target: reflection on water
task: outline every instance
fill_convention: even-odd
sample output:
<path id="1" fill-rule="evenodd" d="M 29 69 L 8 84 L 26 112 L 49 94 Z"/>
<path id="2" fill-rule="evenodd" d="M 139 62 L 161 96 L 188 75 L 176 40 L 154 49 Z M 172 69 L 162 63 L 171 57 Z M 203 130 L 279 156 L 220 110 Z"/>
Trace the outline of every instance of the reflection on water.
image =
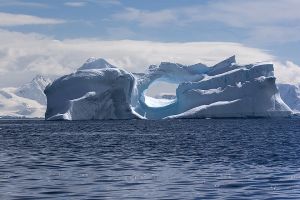
<path id="1" fill-rule="evenodd" d="M 67 122 L 24 121 L 0 121 L 0 199 L 265 199 L 269 198 L 286 199 L 300 199 L 300 123 L 299 119 L 272 120 L 268 119 L 252 119 L 250 120 L 177 120 L 149 121 L 135 120 L 113 121 Z"/>

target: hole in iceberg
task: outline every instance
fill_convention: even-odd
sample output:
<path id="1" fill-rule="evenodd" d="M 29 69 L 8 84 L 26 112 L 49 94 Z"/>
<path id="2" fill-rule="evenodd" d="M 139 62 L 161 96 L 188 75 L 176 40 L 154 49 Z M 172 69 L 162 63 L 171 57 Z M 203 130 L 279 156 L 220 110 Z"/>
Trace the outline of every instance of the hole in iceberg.
<path id="1" fill-rule="evenodd" d="M 175 84 L 162 81 L 154 81 L 144 92 L 145 104 L 150 107 L 156 108 L 159 107 L 164 107 L 174 103 L 177 99 L 176 94 L 176 90 L 178 86 L 178 84 Z"/>

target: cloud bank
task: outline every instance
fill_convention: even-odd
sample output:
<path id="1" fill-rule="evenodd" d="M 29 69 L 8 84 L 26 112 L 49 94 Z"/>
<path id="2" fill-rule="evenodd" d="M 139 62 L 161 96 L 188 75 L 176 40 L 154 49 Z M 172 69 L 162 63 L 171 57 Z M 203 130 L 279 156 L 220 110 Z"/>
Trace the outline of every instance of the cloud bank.
<path id="1" fill-rule="evenodd" d="M 86 38 L 59 40 L 54 40 L 53 38 L 38 34 L 26 34 L 4 30 L 0 30 L 0 87 L 18 85 L 27 81 L 37 74 L 41 74 L 54 77 L 69 73 L 77 69 L 88 57 L 103 57 L 113 64 L 119 66 L 132 72 L 142 72 L 151 64 L 158 64 L 162 61 L 178 62 L 184 64 L 193 64 L 201 62 L 208 65 L 212 65 L 232 55 L 236 55 L 239 63 L 243 64 L 261 61 L 273 61 L 275 64 L 275 73 L 279 82 L 292 83 L 300 82 L 300 67 L 290 61 L 282 63 L 277 58 L 266 51 L 260 49 L 248 47 L 242 44 L 237 43 L 215 42 L 164 43 L 162 42 L 140 41 L 125 40 L 115 41 L 103 41 L 99 39 L 84 39 Z"/>
<path id="2" fill-rule="evenodd" d="M 0 26 L 3 27 L 15 26 L 26 25 L 52 25 L 65 23 L 65 21 L 60 19 L 44 18 L 39 17 L 30 15 L 19 14 L 15 14 L 9 13 L 0 12 Z"/>
<path id="3" fill-rule="evenodd" d="M 274 1 L 270 0 L 253 0 L 249 1 L 233 0 L 229 0 L 225 1 L 221 0 L 213 0 L 200 4 L 196 4 L 193 6 L 169 7 L 158 10 L 152 10 L 140 9 L 132 7 L 125 7 L 121 12 L 117 12 L 112 15 L 112 19 L 119 21 L 127 22 L 137 24 L 142 27 L 167 27 L 171 25 L 179 26 L 198 25 L 204 22 L 219 23 L 224 25 L 242 30 L 246 30 L 249 34 L 247 36 L 248 40 L 253 42 L 268 43 L 279 42 L 281 43 L 300 40 L 298 23 L 300 19 L 300 14 L 299 10 L 300 4 L 300 0 L 278 0 Z"/>
<path id="4" fill-rule="evenodd" d="M 64 4 L 65 6 L 74 7 L 82 7 L 86 5 L 86 2 L 65 2 Z"/>

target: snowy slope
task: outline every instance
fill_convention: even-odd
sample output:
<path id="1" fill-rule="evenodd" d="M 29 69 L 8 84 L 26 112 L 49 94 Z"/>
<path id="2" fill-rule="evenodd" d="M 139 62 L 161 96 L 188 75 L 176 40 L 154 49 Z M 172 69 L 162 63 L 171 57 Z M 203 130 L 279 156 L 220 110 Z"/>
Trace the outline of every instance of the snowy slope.
<path id="1" fill-rule="evenodd" d="M 300 111 L 300 84 L 296 85 L 286 84 L 278 84 L 279 92 L 280 90 L 280 95 L 283 100 L 294 112 L 299 113 Z"/>
<path id="2" fill-rule="evenodd" d="M 38 75 L 32 80 L 32 81 L 22 86 L 15 91 L 15 94 L 18 96 L 34 100 L 43 105 L 46 105 L 46 98 L 44 92 L 45 89 L 47 85 L 51 83 L 51 80 L 42 76 Z"/>
<path id="3" fill-rule="evenodd" d="M 43 91 L 46 86 L 50 83 L 50 80 L 41 76 L 36 76 L 32 81 L 18 88 L 4 88 L 0 89 L 0 117 L 15 117 L 38 118 L 43 118 L 45 113 L 46 107 L 46 97 Z"/>

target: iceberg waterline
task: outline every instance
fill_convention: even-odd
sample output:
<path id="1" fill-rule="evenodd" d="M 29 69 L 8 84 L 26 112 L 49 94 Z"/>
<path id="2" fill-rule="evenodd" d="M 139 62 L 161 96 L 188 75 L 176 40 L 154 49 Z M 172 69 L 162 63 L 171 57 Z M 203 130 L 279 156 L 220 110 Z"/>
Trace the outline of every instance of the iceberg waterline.
<path id="1" fill-rule="evenodd" d="M 46 120 L 79 120 L 102 119 L 133 119 L 137 118 L 148 119 L 181 118 L 204 118 L 241 117 L 286 117 L 291 115 L 292 111 L 282 100 L 280 96 L 275 82 L 274 71 L 272 63 L 258 63 L 246 65 L 240 65 L 236 63 L 235 55 L 213 66 L 209 67 L 201 63 L 189 66 L 176 63 L 162 62 L 159 66 L 151 65 L 144 74 L 133 74 L 110 64 L 103 59 L 99 59 L 91 58 L 81 67 L 75 72 L 57 79 L 51 84 L 46 87 L 45 92 L 47 99 L 47 110 L 45 116 Z M 176 91 L 176 97 L 167 99 L 162 98 L 156 99 L 145 95 L 148 88 L 152 84 L 157 81 L 163 81 L 171 83 L 178 84 Z"/>

